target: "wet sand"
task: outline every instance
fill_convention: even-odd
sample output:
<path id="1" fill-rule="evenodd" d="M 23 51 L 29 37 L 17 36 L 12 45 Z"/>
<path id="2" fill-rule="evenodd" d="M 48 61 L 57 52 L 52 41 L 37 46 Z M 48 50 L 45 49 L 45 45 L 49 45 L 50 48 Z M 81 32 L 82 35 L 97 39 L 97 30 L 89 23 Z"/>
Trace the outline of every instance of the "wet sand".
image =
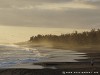
<path id="1" fill-rule="evenodd" d="M 7 69 L 1 69 L 0 71 L 0 75 L 65 75 L 61 73 L 63 72 L 61 71 L 72 72 L 99 72 L 96 74 L 92 74 L 94 73 L 88 74 L 65 74 L 68 75 L 100 75 L 100 52 L 98 49 L 97 51 L 95 50 L 89 51 L 91 50 L 79 50 L 79 52 L 81 52 L 86 53 L 86 54 L 88 58 L 86 59 L 74 59 L 80 62 L 38 62 L 30 64 L 20 64 L 18 68 L 18 65 L 17 65 L 14 67 Z M 92 67 L 91 63 L 91 58 L 93 58 L 94 64 Z M 34 66 L 39 67 L 40 67 L 42 68 L 32 69 L 36 67 Z M 20 68 L 23 67 L 25 68 Z"/>
<path id="2" fill-rule="evenodd" d="M 48 63 L 44 62 L 42 63 L 34 63 L 37 65 L 41 65 L 45 67 L 44 69 L 32 69 L 28 68 L 30 69 L 26 68 L 27 69 L 23 68 L 25 69 L 21 68 L 17 68 L 5 69 L 1 69 L 0 71 L 0 75 L 96 75 L 100 75 L 100 63 L 98 62 L 95 63 L 94 66 L 91 66 L 89 62 L 76 62 L 78 63 L 74 62 L 76 63 L 72 62 L 74 63 L 71 62 L 67 63 L 69 62 L 65 63 L 66 62 L 62 63 L 64 62 L 57 63 L 59 62 L 56 63 L 56 62 L 49 63 L 51 62 Z M 64 73 L 67 72 L 72 72 L 72 74 L 63 74 L 64 71 Z M 56 68 L 60 68 L 58 69 L 54 69 L 53 67 L 55 66 Z M 82 74 L 82 71 L 83 72 L 89 72 L 87 73 Z M 76 73 L 76 74 L 73 72 L 81 72 L 81 73 Z M 96 73 L 94 74 L 94 72 L 98 72 Z M 90 74 L 89 73 L 90 71 Z"/>
<path id="3" fill-rule="evenodd" d="M 99 57 L 100 57 L 99 53 L 89 53 L 87 54 L 90 58 L 91 57 L 99 58 L 94 60 L 94 65 L 92 66 L 90 62 L 90 59 L 81 59 L 77 61 L 81 61 L 79 62 L 39 62 L 31 64 L 28 64 L 20 65 L 20 67 L 14 67 L 16 68 L 12 67 L 14 68 L 5 69 L 1 69 L 0 71 L 0 75 L 100 75 L 100 61 Z M 37 68 L 37 66 L 41 66 L 41 69 L 32 69 L 33 66 L 34 68 L 34 64 Z M 65 74 L 61 73 L 64 71 L 65 72 L 73 72 L 72 74 Z M 82 74 L 82 71 L 83 72 L 89 72 L 87 73 Z M 81 72 L 81 73 L 77 73 L 75 74 L 74 72 Z M 21 68 L 21 66 L 24 66 L 24 68 Z M 98 73 L 93 73 L 96 72 Z M 26 69 L 25 67 L 26 65 Z M 28 66 L 30 67 L 27 67 Z"/>

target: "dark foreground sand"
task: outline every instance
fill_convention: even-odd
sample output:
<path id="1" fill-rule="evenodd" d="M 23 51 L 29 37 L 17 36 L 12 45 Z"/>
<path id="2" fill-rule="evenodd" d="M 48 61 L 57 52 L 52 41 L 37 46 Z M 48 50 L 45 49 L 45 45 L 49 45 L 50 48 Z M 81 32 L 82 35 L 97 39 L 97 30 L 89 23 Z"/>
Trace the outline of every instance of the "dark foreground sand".
<path id="1" fill-rule="evenodd" d="M 29 68 L 25 69 L 26 68 L 22 69 L 24 68 L 19 68 L 5 69 L 1 69 L 0 71 L 0 75 L 100 75 L 100 62 L 95 62 L 93 66 L 89 63 L 91 62 L 58 62 L 60 63 L 56 62 L 43 62 L 39 63 L 34 63 L 34 65 L 40 65 L 44 67 L 44 69 L 27 69 Z M 67 72 L 73 72 L 71 73 L 65 73 Z M 83 73 L 83 72 L 87 72 L 88 73 Z"/>
<path id="2" fill-rule="evenodd" d="M 0 71 L 0 75 L 100 75 L 100 63 L 96 63 L 94 67 L 93 68 L 90 64 L 89 66 L 89 63 L 85 63 L 87 65 L 84 65 L 84 63 L 66 63 L 67 64 L 63 63 L 65 64 L 59 63 L 60 64 L 55 66 L 60 68 L 64 67 L 66 69 L 49 69 L 51 68 L 47 69 L 48 68 L 42 69 L 37 69 L 39 70 L 33 69 L 19 69 L 21 68 L 15 69 L 1 69 Z M 51 65 L 51 63 L 49 64 L 44 63 L 47 65 Z M 52 65 L 55 65 L 55 63 L 52 63 Z M 68 72 L 73 72 L 71 73 L 66 73 Z M 83 73 L 83 72 L 87 72 L 88 73 Z"/>

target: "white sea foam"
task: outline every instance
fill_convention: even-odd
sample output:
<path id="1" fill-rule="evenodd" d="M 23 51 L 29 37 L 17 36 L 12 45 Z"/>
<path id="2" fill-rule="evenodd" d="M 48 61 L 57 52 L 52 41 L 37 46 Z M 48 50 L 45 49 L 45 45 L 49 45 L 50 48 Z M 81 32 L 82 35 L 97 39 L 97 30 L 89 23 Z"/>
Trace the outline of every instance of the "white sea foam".
<path id="1" fill-rule="evenodd" d="M 68 50 L 56 49 L 44 48 L 40 47 L 42 48 L 30 48 L 22 47 L 15 45 L 0 45 L 0 66 L 1 68 L 14 65 L 17 64 L 26 63 L 41 62 L 79 62 L 74 59 L 85 59 L 88 57 L 83 57 L 87 55 L 85 53 L 81 53 L 76 51 Z"/>

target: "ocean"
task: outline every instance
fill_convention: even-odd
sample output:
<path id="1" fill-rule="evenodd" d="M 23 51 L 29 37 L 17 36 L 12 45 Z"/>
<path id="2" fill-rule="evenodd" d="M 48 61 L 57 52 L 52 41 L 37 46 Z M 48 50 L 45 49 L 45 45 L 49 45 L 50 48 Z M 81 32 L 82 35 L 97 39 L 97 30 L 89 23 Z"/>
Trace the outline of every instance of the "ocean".
<path id="1" fill-rule="evenodd" d="M 10 44 L 6 45 L 8 44 L 1 44 L 0 47 L 0 68 L 9 68 L 14 66 L 17 65 L 29 63 L 44 62 L 80 62 L 75 59 L 87 59 L 87 57 L 86 53 L 83 53 L 71 50 L 55 49 L 42 47 L 38 47 L 30 48 L 18 46 L 19 45 Z"/>

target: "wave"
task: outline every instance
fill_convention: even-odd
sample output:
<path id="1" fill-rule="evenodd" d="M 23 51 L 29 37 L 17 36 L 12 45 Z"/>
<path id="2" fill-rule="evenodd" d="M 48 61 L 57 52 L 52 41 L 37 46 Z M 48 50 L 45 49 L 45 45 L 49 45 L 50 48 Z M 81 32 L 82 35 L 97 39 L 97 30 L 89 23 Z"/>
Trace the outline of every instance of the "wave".
<path id="1" fill-rule="evenodd" d="M 13 45 L 12 43 L 12 45 L 8 44 L 9 45 L 0 44 L 0 67 L 2 67 L 9 66 L 10 64 L 10 66 L 16 64 L 23 63 L 36 62 L 42 57 L 40 53 L 37 49 L 33 48 L 29 48 L 21 47 L 17 45 Z"/>
<path id="2" fill-rule="evenodd" d="M 78 62 L 78 61 L 74 59 L 87 59 L 86 55 L 85 53 L 81 53 L 76 51 L 69 50 L 57 49 L 53 49 L 41 47 L 31 48 L 23 47 L 16 45 L 11 44 L 5 45 L 1 44 L 3 45 L 0 44 L 0 66 L 1 68 L 13 66 L 16 64 L 27 63 L 42 62 Z"/>

